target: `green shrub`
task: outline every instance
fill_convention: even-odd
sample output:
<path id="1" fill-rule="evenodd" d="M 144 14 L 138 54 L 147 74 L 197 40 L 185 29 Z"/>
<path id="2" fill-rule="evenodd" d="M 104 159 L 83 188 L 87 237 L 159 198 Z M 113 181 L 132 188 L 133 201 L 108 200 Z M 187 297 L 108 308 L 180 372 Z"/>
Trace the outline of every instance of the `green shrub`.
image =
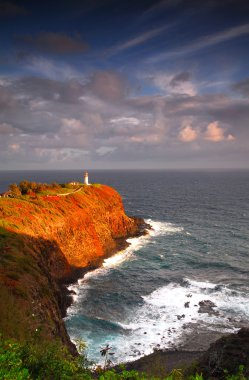
<path id="1" fill-rule="evenodd" d="M 79 357 L 75 358 L 58 341 L 48 342 L 41 347 L 34 337 L 34 342 L 31 342 L 22 344 L 18 343 L 13 340 L 4 340 L 0 335 L 0 379 L 7 380 L 27 380 L 31 379 L 42 380 L 90 380 L 92 377 L 91 372 L 83 367 L 83 358 Z"/>
<path id="2" fill-rule="evenodd" d="M 236 374 L 230 375 L 229 376 L 228 371 L 224 371 L 226 375 L 226 380 L 248 380 L 248 378 L 244 373 L 245 367 L 242 365 L 240 365 L 238 370 Z"/>

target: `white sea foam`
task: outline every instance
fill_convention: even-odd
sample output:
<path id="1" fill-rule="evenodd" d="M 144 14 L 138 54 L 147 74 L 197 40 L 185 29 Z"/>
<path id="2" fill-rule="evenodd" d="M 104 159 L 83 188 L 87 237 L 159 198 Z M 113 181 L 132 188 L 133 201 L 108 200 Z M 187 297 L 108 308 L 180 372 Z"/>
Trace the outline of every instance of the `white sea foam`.
<path id="1" fill-rule="evenodd" d="M 144 235 L 146 236 L 139 236 L 141 237 L 126 239 L 129 244 L 129 245 L 126 249 L 120 252 L 119 252 L 113 256 L 104 260 L 103 264 L 103 268 L 112 268 L 120 265 L 120 264 L 134 256 L 134 253 L 147 244 L 148 240 L 148 235 Z"/>
<path id="2" fill-rule="evenodd" d="M 105 259 L 101 267 L 95 270 L 91 271 L 84 275 L 83 279 L 79 279 L 75 284 L 68 286 L 68 289 L 72 292 L 72 296 L 73 302 L 67 310 L 67 314 L 70 319 L 70 315 L 74 315 L 79 313 L 82 303 L 87 297 L 87 292 L 90 287 L 88 283 L 89 279 L 93 277 L 105 276 L 109 274 L 109 271 L 116 267 L 120 266 L 123 263 L 128 260 L 136 259 L 136 252 L 146 246 L 151 240 L 155 236 L 171 234 L 182 232 L 184 228 L 166 222 L 154 221 L 149 219 L 144 221 L 151 226 L 151 229 L 148 229 L 147 234 L 137 237 L 127 239 L 129 246 L 125 249 L 121 251 L 109 258 Z"/>
<path id="3" fill-rule="evenodd" d="M 131 311 L 130 319 L 119 324 L 129 333 L 114 338 L 114 340 L 110 342 L 116 352 L 116 361 L 129 361 L 152 352 L 154 348 L 171 348 L 179 343 L 185 331 L 186 326 L 194 323 L 205 325 L 207 329 L 210 329 L 222 332 L 231 332 L 237 329 L 232 320 L 228 320 L 228 317 L 236 317 L 237 319 L 249 320 L 249 314 L 248 299 L 246 295 L 238 292 L 234 292 L 225 286 L 220 286 L 207 282 L 201 282 L 194 280 L 185 279 L 184 285 L 175 283 L 171 283 L 156 290 L 150 294 L 143 297 L 144 304 Z M 198 313 L 199 307 L 199 302 L 207 299 L 213 302 L 217 306 L 213 309 L 219 313 L 217 315 L 204 313 Z M 189 307 L 185 307 L 187 302 L 189 302 Z"/>
<path id="4" fill-rule="evenodd" d="M 150 353 L 156 348 L 171 348 L 177 346 L 181 341 L 187 328 L 191 328 L 192 324 L 205 326 L 206 328 L 222 332 L 231 332 L 236 330 L 238 326 L 235 322 L 240 320 L 249 321 L 249 312 L 248 297 L 245 293 L 232 290 L 228 286 L 185 278 L 182 283 L 170 283 L 157 289 L 150 294 L 143 296 L 143 304 L 130 310 L 130 315 L 122 323 L 113 322 L 124 330 L 123 334 L 113 334 L 107 331 L 106 340 L 114 349 L 116 362 L 129 361 Z M 205 300 L 211 300 L 215 305 L 214 310 L 218 314 L 199 313 L 199 302 Z M 96 342 L 90 341 L 88 346 L 92 348 L 89 352 L 89 358 L 94 359 L 98 358 L 99 342 L 96 348 Z M 86 282 L 83 287 L 88 287 Z M 80 290 L 81 298 L 83 289 Z M 186 302 L 190 303 L 186 308 Z"/>
<path id="5" fill-rule="evenodd" d="M 171 223 L 156 221 L 150 219 L 144 221 L 153 228 L 147 230 L 147 234 L 143 235 L 139 237 L 135 237 L 127 239 L 129 246 L 125 249 L 110 257 L 105 259 L 101 267 L 89 272 L 85 274 L 83 279 L 78 280 L 75 284 L 68 286 L 68 289 L 73 292 L 72 296 L 73 300 L 73 304 L 67 309 L 67 314 L 74 314 L 78 312 L 77 303 L 80 299 L 81 302 L 86 296 L 87 288 L 88 290 L 87 282 L 90 278 L 108 275 L 109 271 L 110 270 L 121 265 L 123 263 L 128 260 L 135 259 L 135 253 L 139 250 L 146 246 L 151 240 L 155 236 L 171 234 L 182 232 L 183 228 L 175 225 Z"/>
<path id="6" fill-rule="evenodd" d="M 148 231 L 151 236 L 166 235 L 178 233 L 184 231 L 184 228 L 180 226 L 177 226 L 173 224 L 168 222 L 154 221 L 150 219 L 147 219 L 146 222 L 147 223 L 151 225 L 152 229 Z"/>
<path id="7" fill-rule="evenodd" d="M 152 352 L 154 348 L 171 348 L 180 343 L 187 328 L 193 324 L 202 325 L 209 329 L 225 332 L 232 332 L 237 328 L 239 320 L 249 321 L 249 309 L 248 296 L 240 292 L 230 289 L 228 285 L 217 284 L 193 279 L 185 278 L 182 283 L 170 283 L 157 289 L 150 294 L 143 296 L 143 304 L 131 309 L 128 317 L 121 322 L 113 321 L 114 325 L 119 325 L 125 331 L 117 333 L 108 330 L 103 339 L 114 347 L 116 362 L 129 361 Z M 150 220 L 145 221 L 152 226 L 147 235 L 128 239 L 129 245 L 126 249 L 103 261 L 102 267 L 88 273 L 75 284 L 68 288 L 74 291 L 74 302 L 68 310 L 68 316 L 80 313 L 80 309 L 87 299 L 88 290 L 91 289 L 91 278 L 95 276 L 99 277 L 109 275 L 112 270 L 122 265 L 128 260 L 136 260 L 138 251 L 154 241 L 161 235 L 166 235 L 186 233 L 182 227 L 169 223 Z M 205 300 L 211 300 L 216 306 L 214 310 L 216 314 L 199 313 L 199 302 Z M 89 360 L 98 358 L 100 342 L 95 340 L 91 341 L 91 334 L 89 330 Z M 75 337 L 71 335 L 72 340 L 80 334 L 78 330 Z"/>

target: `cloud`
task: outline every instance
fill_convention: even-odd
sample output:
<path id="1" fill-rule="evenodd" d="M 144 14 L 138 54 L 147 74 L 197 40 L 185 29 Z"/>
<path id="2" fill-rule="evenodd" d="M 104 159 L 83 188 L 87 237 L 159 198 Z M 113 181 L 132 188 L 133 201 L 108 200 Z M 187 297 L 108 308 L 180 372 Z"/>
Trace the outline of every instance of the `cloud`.
<path id="1" fill-rule="evenodd" d="M 169 29 L 169 26 L 166 26 L 162 27 L 156 28 L 138 35 L 137 36 L 117 45 L 109 49 L 108 53 L 110 54 L 108 55 L 114 55 L 119 53 L 123 51 L 137 46 L 143 44 L 152 39 L 163 33 L 165 30 Z"/>
<path id="2" fill-rule="evenodd" d="M 232 88 L 242 94 L 243 96 L 248 97 L 249 95 L 249 78 L 247 78 L 239 82 L 232 85 Z"/>
<path id="3" fill-rule="evenodd" d="M 110 147 L 103 146 L 99 147 L 97 150 L 96 148 L 96 153 L 100 156 L 104 156 L 109 154 L 113 152 L 118 148 L 114 147 Z"/>
<path id="4" fill-rule="evenodd" d="M 191 125 L 188 125 L 181 129 L 181 131 L 179 133 L 178 137 L 180 141 L 185 142 L 191 142 L 195 141 L 198 137 L 198 133 L 197 132 Z"/>
<path id="5" fill-rule="evenodd" d="M 16 104 L 16 102 L 11 92 L 8 87 L 13 84 L 12 83 L 12 82 L 5 81 L 7 82 L 2 86 L 0 84 L 0 110 L 3 109 L 8 109 L 12 107 Z"/>
<path id="6" fill-rule="evenodd" d="M 138 125 L 140 124 L 140 122 L 137 118 L 131 117 L 120 117 L 118 118 L 112 119 L 111 118 L 110 123 L 115 124 L 121 124 L 121 125 L 123 124 Z"/>
<path id="7" fill-rule="evenodd" d="M 27 15 L 28 13 L 27 11 L 23 6 L 17 5 L 15 3 L 8 1 L 2 1 L 0 4 L 0 18 L 3 17 L 12 17 L 22 15 Z"/>
<path id="8" fill-rule="evenodd" d="M 0 123 L 0 135 L 9 134 L 7 135 L 13 134 L 17 134 L 15 133 L 21 132 L 16 128 L 15 128 L 10 124 L 6 123 L 2 122 L 4 123 Z"/>
<path id="9" fill-rule="evenodd" d="M 249 34 L 249 23 L 241 25 L 227 29 L 217 33 L 201 37 L 197 39 L 189 44 L 185 44 L 183 47 L 163 53 L 158 54 L 146 60 L 149 63 L 154 63 L 159 62 L 166 59 L 174 58 L 178 56 L 181 56 L 196 52 L 203 49 L 217 45 L 223 42 L 243 36 Z"/>
<path id="10" fill-rule="evenodd" d="M 150 134 L 142 136 L 131 136 L 129 139 L 130 142 L 138 143 L 142 143 L 146 145 L 151 145 L 160 143 L 160 136 L 158 134 L 154 133 L 155 134 Z"/>
<path id="11" fill-rule="evenodd" d="M 165 93 L 172 94 L 178 94 L 190 96 L 193 96 L 197 94 L 197 89 L 195 84 L 190 80 L 191 78 L 190 73 L 186 71 L 175 74 L 171 74 L 162 72 L 158 72 L 153 74 L 148 77 L 148 80 L 153 82 L 153 84 Z"/>
<path id="12" fill-rule="evenodd" d="M 54 163 L 55 161 L 60 162 L 64 162 L 68 160 L 72 160 L 75 159 L 77 160 L 86 155 L 90 153 L 89 152 L 85 150 L 80 149 L 60 148 L 55 148 L 57 149 L 51 148 L 35 148 L 35 152 L 36 156 L 48 162 Z"/>
<path id="13" fill-rule="evenodd" d="M 171 80 L 169 84 L 170 84 L 170 86 L 174 87 L 178 85 L 178 84 L 182 82 L 186 82 L 190 80 L 190 73 L 186 71 L 185 71 L 183 72 L 182 72 L 178 74 L 174 75 L 174 76 Z"/>
<path id="14" fill-rule="evenodd" d="M 51 60 L 40 56 L 32 56 L 22 65 L 27 70 L 39 75 L 45 76 L 52 79 L 57 79 L 62 80 L 74 78 L 79 77 L 83 78 L 82 74 L 74 68 L 68 64 Z"/>
<path id="15" fill-rule="evenodd" d="M 227 137 L 227 140 L 230 141 L 234 141 L 235 139 L 235 137 L 231 134 L 230 133 Z"/>
<path id="16" fill-rule="evenodd" d="M 19 40 L 27 46 L 33 49 L 47 53 L 58 54 L 66 54 L 81 53 L 86 51 L 88 47 L 87 43 L 82 40 L 81 36 L 77 34 L 73 37 L 64 33 L 54 32 L 42 32 L 36 35 L 26 35 L 19 37 Z"/>
<path id="17" fill-rule="evenodd" d="M 217 142 L 226 141 L 226 140 L 231 141 L 235 140 L 235 138 L 234 136 L 230 134 L 227 136 L 225 136 L 225 132 L 224 128 L 220 127 L 218 121 L 214 121 L 207 126 L 207 129 L 204 135 L 204 138 L 209 141 L 213 142 Z"/>
<path id="18" fill-rule="evenodd" d="M 129 85 L 125 77 L 113 71 L 101 71 L 84 78 L 82 84 L 80 78 L 72 80 L 31 77 L 13 78 L 1 78 L 4 86 L 0 88 L 0 134 L 0 157 L 1 167 L 16 167 L 17 163 L 21 168 L 21 163 L 30 168 L 48 163 L 55 166 L 61 161 L 69 167 L 80 167 L 79 159 L 87 158 L 91 162 L 106 162 L 106 167 L 132 167 L 138 163 L 143 167 L 146 160 L 152 163 L 161 163 L 170 166 L 169 162 L 179 162 L 179 166 L 188 166 L 188 163 L 201 159 L 205 167 L 205 157 L 212 157 L 213 162 L 220 154 L 229 156 L 232 150 L 247 162 L 248 150 L 247 142 L 249 137 L 248 125 L 249 105 L 247 100 L 240 98 L 234 98 L 221 94 L 190 95 L 173 93 L 170 89 L 179 83 L 188 83 L 190 76 L 187 72 L 170 73 L 167 77 L 167 92 L 162 94 L 159 90 L 156 94 L 144 96 L 140 95 L 127 96 Z M 227 167 L 233 161 L 227 160 Z M 14 150 L 15 145 L 20 147 Z M 12 152 L 12 161 L 9 160 Z"/>
<path id="19" fill-rule="evenodd" d="M 126 83 L 121 75 L 117 73 L 109 71 L 100 71 L 94 73 L 89 83 L 88 88 L 90 91 L 99 97 L 107 100 L 115 102 L 124 98 L 128 90 L 127 84 Z"/>
<path id="20" fill-rule="evenodd" d="M 17 152 L 20 150 L 20 145 L 15 143 L 16 144 L 11 144 L 8 146 L 12 151 Z"/>
<path id="21" fill-rule="evenodd" d="M 62 126 L 61 131 L 67 134 L 68 135 L 75 134 L 77 135 L 83 133 L 85 130 L 85 126 L 82 122 L 82 121 L 72 118 L 72 119 L 63 118 L 62 120 L 61 118 Z"/>
<path id="22" fill-rule="evenodd" d="M 30 76 L 21 78 L 14 81 L 13 86 L 17 92 L 12 94 L 16 99 L 21 97 L 29 102 L 30 107 L 33 109 L 43 108 L 48 104 L 45 102 L 52 101 L 72 104 L 75 103 L 79 103 L 79 100 L 86 90 L 84 84 L 75 79 L 64 80 L 60 80 L 47 78 L 42 78 L 34 76 Z M 1 103 L 1 90 L 0 92 L 0 105 Z M 5 98 L 5 103 L 8 99 Z"/>

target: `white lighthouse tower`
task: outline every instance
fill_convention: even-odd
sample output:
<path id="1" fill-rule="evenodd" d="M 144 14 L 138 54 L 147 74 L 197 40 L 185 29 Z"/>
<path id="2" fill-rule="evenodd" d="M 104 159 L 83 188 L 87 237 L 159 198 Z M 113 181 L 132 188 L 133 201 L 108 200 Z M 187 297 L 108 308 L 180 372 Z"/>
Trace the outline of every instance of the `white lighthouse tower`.
<path id="1" fill-rule="evenodd" d="M 87 170 L 84 174 L 84 183 L 85 185 L 89 185 L 88 178 L 88 173 Z"/>

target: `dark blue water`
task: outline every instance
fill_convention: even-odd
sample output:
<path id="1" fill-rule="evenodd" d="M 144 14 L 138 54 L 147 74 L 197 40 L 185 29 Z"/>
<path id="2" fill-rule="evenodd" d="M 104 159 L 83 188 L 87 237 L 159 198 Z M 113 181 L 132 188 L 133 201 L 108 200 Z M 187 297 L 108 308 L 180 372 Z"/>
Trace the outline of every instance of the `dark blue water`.
<path id="1" fill-rule="evenodd" d="M 240 326 L 249 324 L 249 204 L 248 200 L 249 188 L 249 171 L 225 172 L 148 172 L 111 171 L 107 172 L 93 171 L 90 175 L 90 182 L 104 183 L 113 186 L 121 193 L 127 213 L 142 217 L 149 221 L 153 228 L 146 237 L 131 239 L 129 248 L 111 258 L 106 260 L 102 268 L 88 274 L 72 287 L 76 293 L 75 301 L 68 311 L 66 321 L 67 327 L 72 339 L 84 339 L 88 344 L 88 357 L 98 362 L 100 358 L 99 351 L 101 346 L 108 343 L 114 347 L 116 361 L 129 360 L 150 352 L 156 347 L 166 348 L 181 342 L 185 333 L 196 325 L 208 330 L 214 330 L 226 332 L 233 331 Z M 51 172 L 1 173 L 0 191 L 5 189 L 8 183 L 26 179 L 44 182 L 62 182 L 83 179 L 83 171 L 67 172 Z M 201 314 L 197 305 L 201 300 L 210 300 L 216 304 L 216 315 Z M 180 321 L 176 316 L 185 314 Z M 189 307 L 184 307 L 185 302 L 190 302 Z"/>

